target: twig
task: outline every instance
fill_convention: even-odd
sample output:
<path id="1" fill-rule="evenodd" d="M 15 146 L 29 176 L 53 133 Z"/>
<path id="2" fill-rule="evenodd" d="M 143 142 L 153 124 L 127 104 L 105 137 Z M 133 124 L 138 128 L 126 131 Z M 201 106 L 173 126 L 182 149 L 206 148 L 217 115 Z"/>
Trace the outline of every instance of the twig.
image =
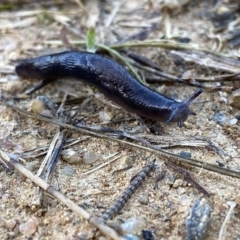
<path id="1" fill-rule="evenodd" d="M 146 141 L 147 143 L 147 147 L 145 146 L 122 140 L 102 134 L 87 130 L 67 124 L 51 119 L 41 116 L 32 113 L 2 101 L 0 101 L 0 105 L 3 105 L 29 117 L 33 118 L 50 123 L 60 126 L 64 127 L 70 130 L 86 134 L 92 136 L 106 139 L 110 139 L 113 141 L 121 143 L 139 149 L 155 153 L 165 157 L 164 161 L 168 160 L 171 161 L 179 162 L 192 166 L 202 168 L 206 170 L 233 177 L 238 178 L 240 178 L 240 172 L 234 171 L 227 169 L 223 169 L 215 165 L 193 159 L 186 159 L 155 146 L 152 145 Z"/>
<path id="2" fill-rule="evenodd" d="M 184 177 L 186 181 L 192 184 L 197 190 L 201 192 L 205 195 L 209 197 L 209 193 L 198 183 L 194 180 L 190 174 L 184 169 L 178 166 L 174 166 L 172 163 L 168 162 L 169 163 L 164 163 L 168 166 L 174 170 L 179 173 Z"/>
<path id="3" fill-rule="evenodd" d="M 228 54 L 221 53 L 207 49 L 201 48 L 198 47 L 193 45 L 180 43 L 170 40 L 146 40 L 144 41 L 140 41 L 126 42 L 118 44 L 110 45 L 109 48 L 117 50 L 125 48 L 142 47 L 148 47 L 152 48 L 154 47 L 166 49 L 185 50 L 191 50 L 211 54 L 215 56 L 224 57 L 232 57 Z M 62 42 L 58 40 L 49 40 L 44 42 L 44 43 L 49 44 L 60 46 L 62 46 Z M 71 40 L 69 43 L 83 46 L 86 45 L 86 41 L 78 40 Z M 102 47 L 98 45 L 99 49 Z"/>
<path id="4" fill-rule="evenodd" d="M 234 208 L 236 207 L 236 202 L 230 201 L 229 200 L 228 204 L 230 207 L 228 212 L 222 225 L 220 230 L 218 240 L 223 240 L 225 239 L 225 235 L 227 228 L 227 224 L 229 221 Z"/>
<path id="5" fill-rule="evenodd" d="M 118 49 L 127 48 L 132 47 L 130 48 L 137 47 L 158 47 L 166 49 L 185 50 L 190 50 L 202 52 L 211 54 L 217 56 L 229 56 L 229 55 L 221 53 L 207 49 L 198 47 L 199 46 L 189 44 L 181 43 L 176 42 L 171 40 L 147 40 L 143 41 L 125 42 L 123 43 L 110 45 L 111 48 L 116 50 Z"/>
<path id="6" fill-rule="evenodd" d="M 83 173 L 83 175 L 87 175 L 91 173 L 96 171 L 97 170 L 98 170 L 111 163 L 117 160 L 124 155 L 121 153 L 119 154 L 117 154 L 112 160 L 105 162 L 102 164 L 98 166 L 93 169 L 92 169 L 87 172 Z"/>
<path id="7" fill-rule="evenodd" d="M 48 161 L 48 160 L 52 154 L 53 151 L 55 146 L 60 134 L 59 130 L 55 135 L 50 145 L 47 153 L 44 159 L 41 164 L 39 169 L 37 173 L 37 176 L 41 176 L 41 174 L 42 174 L 45 167 Z"/>
<path id="8" fill-rule="evenodd" d="M 134 166 L 133 165 L 129 165 L 129 166 L 119 169 L 116 170 L 112 172 L 112 176 L 113 175 L 117 173 L 125 171 L 130 169 Z"/>
<path id="9" fill-rule="evenodd" d="M 126 203 L 131 197 L 135 192 L 137 189 L 143 182 L 149 174 L 155 167 L 155 161 L 157 160 L 154 160 L 150 162 L 142 169 L 142 171 L 137 174 L 131 181 L 129 186 L 125 189 L 121 196 L 117 198 L 117 199 L 112 206 L 108 208 L 102 216 L 102 217 L 105 221 L 109 220 L 117 213 L 121 210 Z"/>
<path id="10" fill-rule="evenodd" d="M 111 12 L 111 13 L 108 18 L 105 25 L 105 28 L 109 28 L 114 19 L 117 14 L 119 10 L 126 2 L 126 0 L 125 1 L 117 2 L 116 3 L 115 7 L 113 9 Z"/>
<path id="11" fill-rule="evenodd" d="M 122 237 L 117 234 L 113 229 L 108 226 L 102 221 L 89 213 L 85 210 L 77 205 L 73 202 L 67 198 L 61 193 L 59 191 L 55 190 L 53 186 L 50 185 L 40 178 L 38 177 L 28 170 L 15 159 L 9 157 L 6 153 L 1 150 L 0 151 L 0 155 L 1 157 L 4 161 L 12 166 L 17 170 L 36 184 L 52 196 L 59 200 L 61 203 L 67 206 L 71 209 L 77 214 L 86 220 L 97 228 L 103 233 L 107 236 L 115 240 L 124 240 L 126 239 Z"/>
<path id="12" fill-rule="evenodd" d="M 58 138 L 52 154 L 51 157 L 48 162 L 46 166 L 46 169 L 43 176 L 42 175 L 43 179 L 47 181 L 47 180 L 49 177 L 49 176 L 53 171 L 58 161 L 59 157 L 60 154 L 63 148 L 63 146 L 66 140 L 67 136 L 66 130 L 64 130 L 60 132 L 59 138 Z"/>

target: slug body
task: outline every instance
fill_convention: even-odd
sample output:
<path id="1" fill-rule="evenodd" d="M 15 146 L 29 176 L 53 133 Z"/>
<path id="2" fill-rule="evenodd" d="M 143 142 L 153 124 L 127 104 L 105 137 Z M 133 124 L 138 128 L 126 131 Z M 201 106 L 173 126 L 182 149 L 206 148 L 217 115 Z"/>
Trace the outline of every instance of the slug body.
<path id="1" fill-rule="evenodd" d="M 51 82 L 57 79 L 67 77 L 73 78 L 94 86 L 108 98 L 115 103 L 119 105 L 131 113 L 134 113 L 140 116 L 160 121 L 175 122 L 181 127 L 183 122 L 187 119 L 189 115 L 196 115 L 188 107 L 191 102 L 203 91 L 199 90 L 182 102 L 178 102 L 172 99 L 166 97 L 142 84 L 138 81 L 123 67 L 111 59 L 95 54 L 87 52 L 73 51 L 67 51 L 61 53 L 43 56 L 35 58 L 23 60 L 15 69 L 18 76 L 25 78 L 36 78 Z"/>

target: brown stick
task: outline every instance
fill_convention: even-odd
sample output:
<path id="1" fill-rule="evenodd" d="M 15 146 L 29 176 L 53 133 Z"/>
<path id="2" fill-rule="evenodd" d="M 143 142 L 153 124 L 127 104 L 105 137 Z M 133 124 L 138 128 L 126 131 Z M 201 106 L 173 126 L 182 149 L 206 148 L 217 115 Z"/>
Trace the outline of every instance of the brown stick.
<path id="1" fill-rule="evenodd" d="M 73 202 L 67 198 L 61 193 L 59 191 L 55 190 L 53 186 L 50 185 L 40 178 L 38 177 L 28 170 L 15 159 L 9 157 L 6 153 L 1 150 L 0 151 L 0 156 L 6 163 L 11 165 L 12 166 L 44 190 L 52 196 L 59 200 L 61 203 L 67 206 L 71 209 L 77 214 L 89 222 L 97 228 L 104 234 L 112 239 L 117 240 L 125 240 L 125 238 L 120 236 L 117 232 L 105 224 L 102 220 L 97 218 L 89 213 L 85 210 L 77 205 Z"/>
<path id="2" fill-rule="evenodd" d="M 145 140 L 144 144 L 147 146 L 143 146 L 132 142 L 126 141 L 112 137 L 92 131 L 77 127 L 67 124 L 51 119 L 38 115 L 32 113 L 20 108 L 4 102 L 0 100 L 0 105 L 2 105 L 10 108 L 20 113 L 33 118 L 50 123 L 60 126 L 64 127 L 70 130 L 86 134 L 91 136 L 110 139 L 117 142 L 143 150 L 155 153 L 165 157 L 164 161 L 168 160 L 188 164 L 188 165 L 200 168 L 228 176 L 234 177 L 240 179 L 240 172 L 231 170 L 229 169 L 224 169 L 209 163 L 200 161 L 195 159 L 186 159 L 174 154 L 160 148 L 151 144 Z M 131 137 L 130 135 L 127 137 Z"/>

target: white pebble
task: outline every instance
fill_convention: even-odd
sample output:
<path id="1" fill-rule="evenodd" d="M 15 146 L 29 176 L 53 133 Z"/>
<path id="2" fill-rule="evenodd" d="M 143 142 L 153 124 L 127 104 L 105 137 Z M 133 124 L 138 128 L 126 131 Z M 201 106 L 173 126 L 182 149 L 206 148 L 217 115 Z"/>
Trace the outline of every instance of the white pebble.
<path id="1" fill-rule="evenodd" d="M 83 157 L 83 161 L 87 164 L 91 164 L 93 163 L 99 159 L 99 155 L 93 152 L 86 152 Z"/>
<path id="2" fill-rule="evenodd" d="M 145 222 L 144 218 L 140 217 L 132 217 L 128 219 L 122 224 L 121 225 L 122 229 L 124 233 L 125 234 L 129 233 L 130 234 L 136 234 L 141 232 L 146 226 L 146 220 Z"/>
<path id="3" fill-rule="evenodd" d="M 31 218 L 25 223 L 20 224 L 19 227 L 19 231 L 24 235 L 28 237 L 29 237 L 34 233 L 35 233 L 39 224 L 38 220 L 36 220 L 38 219 L 34 217 L 32 218 Z"/>
<path id="4" fill-rule="evenodd" d="M 67 149 L 63 151 L 62 152 L 62 156 L 63 160 L 67 162 L 72 164 L 73 163 L 80 163 L 82 160 L 82 158 L 80 157 L 78 152 L 71 148 L 70 148 L 68 149 Z"/>
<path id="5" fill-rule="evenodd" d="M 14 220 L 7 220 L 5 223 L 5 227 L 9 230 L 13 230 L 16 225 L 16 221 Z"/>
<path id="6" fill-rule="evenodd" d="M 112 115 L 108 112 L 104 111 L 100 111 L 99 114 L 99 120 L 104 123 L 109 123 L 112 118 Z"/>
<path id="7" fill-rule="evenodd" d="M 229 123 L 231 124 L 229 125 L 235 125 L 238 121 L 238 119 L 236 118 L 232 118 L 234 119 L 231 119 Z"/>

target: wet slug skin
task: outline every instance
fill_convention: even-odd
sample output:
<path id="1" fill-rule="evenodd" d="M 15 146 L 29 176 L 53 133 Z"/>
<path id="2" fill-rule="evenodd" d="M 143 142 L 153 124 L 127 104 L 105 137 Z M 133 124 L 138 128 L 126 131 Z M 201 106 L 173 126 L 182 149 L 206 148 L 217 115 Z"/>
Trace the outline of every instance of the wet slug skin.
<path id="1" fill-rule="evenodd" d="M 130 112 L 146 118 L 168 123 L 175 122 L 181 127 L 183 122 L 187 119 L 189 115 L 195 115 L 195 113 L 189 109 L 190 103 L 202 93 L 201 89 L 198 90 L 182 102 L 178 102 L 159 93 L 149 88 L 138 81 L 122 66 L 110 59 L 93 53 L 78 51 L 67 51 L 61 53 L 42 56 L 24 60 L 19 64 L 17 65 L 15 70 L 18 76 L 25 78 L 34 78 L 44 80 L 45 84 L 64 77 L 71 78 L 93 85 L 109 99 Z"/>

